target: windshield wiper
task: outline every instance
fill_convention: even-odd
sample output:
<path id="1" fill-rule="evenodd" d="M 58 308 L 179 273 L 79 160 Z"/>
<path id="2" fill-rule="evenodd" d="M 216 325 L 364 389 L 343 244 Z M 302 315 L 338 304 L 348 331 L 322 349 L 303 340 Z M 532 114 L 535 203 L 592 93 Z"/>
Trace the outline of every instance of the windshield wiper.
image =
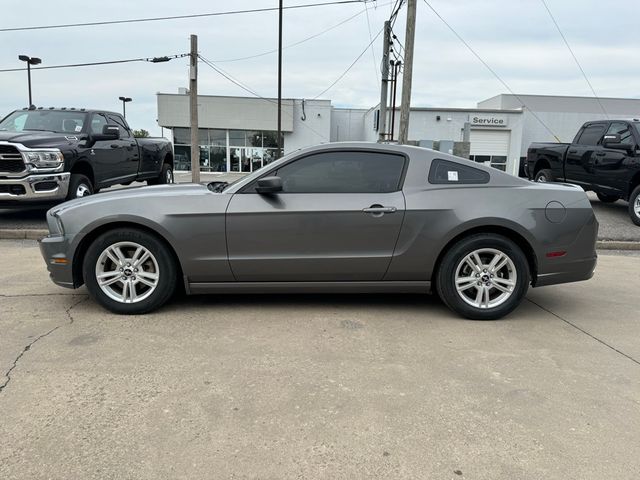
<path id="1" fill-rule="evenodd" d="M 23 131 L 36 131 L 51 132 L 56 133 L 52 130 L 42 129 L 29 129 L 23 128 Z"/>

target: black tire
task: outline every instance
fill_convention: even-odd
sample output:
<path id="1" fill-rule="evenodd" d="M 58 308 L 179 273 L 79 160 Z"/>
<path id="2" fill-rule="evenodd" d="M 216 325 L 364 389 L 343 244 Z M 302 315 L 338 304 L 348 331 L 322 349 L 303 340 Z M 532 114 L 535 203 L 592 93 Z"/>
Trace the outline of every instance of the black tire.
<path id="1" fill-rule="evenodd" d="M 527 260 L 521 249 L 511 240 L 503 236 L 495 234 L 476 234 L 461 240 L 455 244 L 445 253 L 437 273 L 436 282 L 436 288 L 440 297 L 449 308 L 465 318 L 476 320 L 493 320 L 500 319 L 514 310 L 521 302 L 528 289 L 530 281 L 530 274 Z M 456 271 L 460 265 L 461 270 L 471 268 L 467 265 L 463 264 L 465 257 L 480 249 L 489 249 L 496 250 L 510 259 L 516 274 L 515 284 L 509 296 L 500 301 L 499 296 L 503 294 L 493 286 L 489 287 L 489 294 L 497 304 L 493 307 L 476 307 L 464 301 L 463 296 L 479 292 L 475 279 L 467 284 L 469 289 L 474 288 L 473 292 L 459 293 L 456 287 Z M 482 270 L 477 273 L 469 274 L 469 278 L 480 275 L 479 282 L 485 277 L 487 282 L 495 282 L 488 277 L 490 273 Z M 508 265 L 494 273 L 498 278 L 503 277 L 506 270 L 511 271 Z M 480 258 L 483 263 L 485 258 Z"/>
<path id="2" fill-rule="evenodd" d="M 176 289 L 177 277 L 177 270 L 173 255 L 168 246 L 159 238 L 144 231 L 132 228 L 119 228 L 104 233 L 94 240 L 88 249 L 83 260 L 83 275 L 84 281 L 91 296 L 104 307 L 112 312 L 119 314 L 142 314 L 158 309 L 170 299 Z M 101 255 L 108 247 L 120 242 L 130 242 L 143 247 L 151 253 L 157 263 L 157 271 L 158 279 L 155 288 L 147 297 L 133 303 L 124 303 L 110 297 L 98 284 L 96 268 Z M 128 272 L 115 275 L 123 279 L 125 275 L 133 275 L 131 281 L 135 281 L 137 273 L 132 273 L 132 268 L 128 268 Z M 143 284 L 133 287 L 138 290 L 146 288 Z M 149 260 L 138 267 L 143 271 L 143 265 L 153 260 Z M 144 297 L 144 290 L 139 296 Z M 124 291 L 124 283 L 120 289 Z M 119 287 L 114 285 L 113 290 Z M 127 251 L 124 247 L 123 254 Z"/>
<path id="3" fill-rule="evenodd" d="M 149 185 L 170 184 L 174 183 L 173 167 L 168 163 L 164 163 L 160 175 L 156 178 L 147 180 L 147 184 Z"/>
<path id="4" fill-rule="evenodd" d="M 613 203 L 617 201 L 620 197 L 618 196 L 605 194 L 603 193 L 596 193 L 597 196 L 600 201 L 604 203 Z"/>
<path id="5" fill-rule="evenodd" d="M 549 169 L 540 169 L 535 176 L 535 182 L 545 183 L 549 182 L 553 182 L 555 181 L 555 177 L 553 175 L 552 171 Z"/>
<path id="6" fill-rule="evenodd" d="M 90 195 L 94 193 L 94 188 L 89 178 L 84 175 L 83 174 L 71 174 L 68 192 L 67 195 L 66 200 L 70 200 L 81 197 Z"/>
<path id="7" fill-rule="evenodd" d="M 635 225 L 640 226 L 640 185 L 638 185 L 633 191 L 629 198 L 629 202 L 628 209 L 630 217 L 632 221 Z"/>

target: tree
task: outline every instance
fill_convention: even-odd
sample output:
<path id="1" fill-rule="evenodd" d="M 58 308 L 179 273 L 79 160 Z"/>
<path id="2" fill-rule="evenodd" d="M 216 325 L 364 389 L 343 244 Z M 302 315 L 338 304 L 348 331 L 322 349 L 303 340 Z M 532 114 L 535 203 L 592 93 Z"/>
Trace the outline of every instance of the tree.
<path id="1" fill-rule="evenodd" d="M 149 137 L 149 133 L 147 130 L 143 129 L 138 129 L 140 130 L 133 130 L 133 133 L 134 137 L 139 138 L 145 138 Z"/>

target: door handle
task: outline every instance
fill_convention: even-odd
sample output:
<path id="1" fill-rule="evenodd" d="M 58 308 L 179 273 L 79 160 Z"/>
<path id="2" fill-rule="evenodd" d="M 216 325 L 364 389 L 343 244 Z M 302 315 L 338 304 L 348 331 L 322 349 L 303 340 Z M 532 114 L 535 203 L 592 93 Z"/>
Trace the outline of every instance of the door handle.
<path id="1" fill-rule="evenodd" d="M 130 143 L 129 146 L 131 147 L 135 147 L 136 145 L 136 143 Z"/>
<path id="2" fill-rule="evenodd" d="M 114 149 L 118 148 L 121 146 L 117 144 L 111 144 L 110 147 Z"/>
<path id="3" fill-rule="evenodd" d="M 605 153 L 603 152 L 598 152 L 594 154 L 599 157 L 605 156 Z"/>
<path id="4" fill-rule="evenodd" d="M 364 213 L 372 214 L 374 216 L 381 216 L 385 214 L 386 213 L 393 213 L 397 211 L 396 207 L 385 207 L 381 205 L 375 204 L 377 205 L 373 205 L 370 207 L 362 209 Z"/>
<path id="5" fill-rule="evenodd" d="M 569 150 L 568 153 L 573 154 L 577 153 L 577 150 Z"/>

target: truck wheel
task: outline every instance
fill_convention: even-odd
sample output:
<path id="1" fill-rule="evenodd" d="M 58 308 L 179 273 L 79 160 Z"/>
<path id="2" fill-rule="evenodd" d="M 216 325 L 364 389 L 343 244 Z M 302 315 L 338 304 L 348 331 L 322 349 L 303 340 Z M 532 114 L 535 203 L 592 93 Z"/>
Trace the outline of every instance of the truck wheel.
<path id="1" fill-rule="evenodd" d="M 177 280 L 177 269 L 172 253 L 164 243 L 154 235 L 134 228 L 121 228 L 109 231 L 99 236 L 89 247 L 83 260 L 83 277 L 88 290 L 92 297 L 105 308 L 117 314 L 140 314 L 149 312 L 162 306 L 175 292 Z"/>
<path id="2" fill-rule="evenodd" d="M 628 206 L 631 219 L 635 225 L 640 226 L 640 184 L 633 191 L 629 199 L 629 204 Z"/>
<path id="3" fill-rule="evenodd" d="M 541 169 L 535 176 L 535 182 L 545 183 L 549 182 L 553 182 L 556 180 L 555 179 L 550 169 Z"/>
<path id="4" fill-rule="evenodd" d="M 160 175 L 156 178 L 147 180 L 147 184 L 150 185 L 166 184 L 170 184 L 174 183 L 174 178 L 172 166 L 169 164 L 165 163 L 162 168 Z"/>
<path id="5" fill-rule="evenodd" d="M 602 193 L 596 193 L 597 196 L 600 201 L 604 203 L 612 203 L 617 201 L 620 197 L 614 195 L 610 195 Z"/>
<path id="6" fill-rule="evenodd" d="M 446 252 L 437 274 L 436 286 L 439 296 L 450 309 L 467 318 L 478 320 L 495 320 L 507 315 L 517 307 L 526 293 L 530 282 L 530 274 L 527 260 L 521 249 L 508 238 L 495 234 L 476 234 L 462 240 L 457 243 Z"/>
<path id="7" fill-rule="evenodd" d="M 70 178 L 69 188 L 66 199 L 70 200 L 90 195 L 94 193 L 93 187 L 89 178 L 84 175 L 80 174 L 72 174 Z"/>

